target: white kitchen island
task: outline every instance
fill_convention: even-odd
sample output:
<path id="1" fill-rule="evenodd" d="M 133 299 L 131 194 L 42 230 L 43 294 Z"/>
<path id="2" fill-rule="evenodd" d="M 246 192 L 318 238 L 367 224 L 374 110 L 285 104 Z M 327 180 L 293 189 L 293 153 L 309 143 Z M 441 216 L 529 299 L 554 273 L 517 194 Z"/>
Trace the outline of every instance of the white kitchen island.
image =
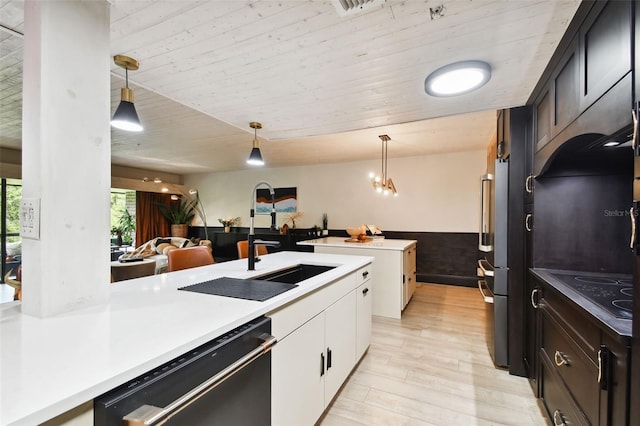
<path id="1" fill-rule="evenodd" d="M 286 321 L 273 320 L 274 327 L 282 325 L 293 327 L 289 322 L 297 319 L 288 308 L 310 295 L 320 294 L 327 307 L 334 298 L 344 297 L 343 292 L 355 293 L 363 282 L 356 275 L 366 276 L 373 258 L 296 252 L 282 252 L 263 256 L 253 272 L 247 271 L 247 259 L 222 263 L 109 284 L 111 291 L 109 303 L 43 319 L 22 314 L 20 301 L 0 305 L 0 372 L 1 376 L 0 425 L 30 425 L 39 424 L 71 410 L 77 424 L 92 424 L 91 403 L 92 399 L 257 317 L 274 312 L 285 312 Z M 251 278 L 302 263 L 335 266 L 335 268 L 299 283 L 298 287 L 262 302 L 176 290 L 180 287 L 221 277 Z M 274 328 L 273 334 L 286 342 L 286 330 L 281 332 Z M 336 283 L 340 292 L 323 290 L 332 288 Z M 354 305 L 353 322 L 357 318 Z"/>
<path id="2" fill-rule="evenodd" d="M 376 258 L 373 266 L 375 273 L 372 279 L 373 287 L 373 315 L 381 316 L 399 319 L 415 290 L 416 282 L 416 240 L 410 240 L 375 238 L 365 242 L 354 242 L 345 237 L 326 237 L 298 242 L 298 245 L 314 247 L 314 253 L 327 253 L 336 254 L 370 256 Z"/>

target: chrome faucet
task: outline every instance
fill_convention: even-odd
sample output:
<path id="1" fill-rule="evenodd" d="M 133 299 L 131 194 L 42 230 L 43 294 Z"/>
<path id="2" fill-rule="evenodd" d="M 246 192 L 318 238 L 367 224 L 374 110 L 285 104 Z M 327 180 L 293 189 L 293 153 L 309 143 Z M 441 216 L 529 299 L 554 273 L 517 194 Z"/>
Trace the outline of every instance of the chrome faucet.
<path id="1" fill-rule="evenodd" d="M 255 263 L 257 259 L 255 252 L 255 245 L 261 245 L 275 247 L 279 247 L 280 243 L 277 241 L 255 241 L 254 221 L 256 202 L 256 190 L 262 185 L 268 186 L 271 197 L 272 204 L 271 217 L 271 225 L 270 229 L 273 231 L 277 230 L 276 225 L 275 192 L 272 186 L 266 182 L 261 181 L 253 188 L 252 195 L 250 213 L 250 228 L 248 238 L 248 270 L 251 271 L 255 270 Z"/>

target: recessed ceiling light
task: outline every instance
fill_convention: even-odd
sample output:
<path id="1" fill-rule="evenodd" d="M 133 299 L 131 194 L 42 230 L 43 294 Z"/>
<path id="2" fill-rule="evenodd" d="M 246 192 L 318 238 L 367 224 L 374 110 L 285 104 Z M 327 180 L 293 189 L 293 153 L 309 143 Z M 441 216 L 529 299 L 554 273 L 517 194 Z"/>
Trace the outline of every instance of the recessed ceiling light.
<path id="1" fill-rule="evenodd" d="M 425 80 L 425 89 L 426 93 L 432 96 L 443 97 L 454 96 L 470 92 L 482 86 L 488 82 L 491 76 L 491 68 L 488 63 L 481 61 L 463 61 L 444 66 L 431 73 Z"/>

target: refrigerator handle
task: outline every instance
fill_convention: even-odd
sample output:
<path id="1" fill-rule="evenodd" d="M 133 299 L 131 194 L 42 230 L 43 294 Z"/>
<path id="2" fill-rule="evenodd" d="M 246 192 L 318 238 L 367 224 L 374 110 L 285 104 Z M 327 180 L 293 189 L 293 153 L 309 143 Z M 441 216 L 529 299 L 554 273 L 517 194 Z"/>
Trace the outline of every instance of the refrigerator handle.
<path id="1" fill-rule="evenodd" d="M 478 287 L 481 295 L 485 303 L 488 303 L 493 304 L 495 299 L 491 296 L 487 296 L 484 291 L 483 287 L 487 287 L 487 282 L 484 280 L 478 280 Z M 490 292 L 488 288 L 486 289 Z"/>
<path id="2" fill-rule="evenodd" d="M 480 272 L 481 270 L 481 275 L 479 272 L 478 276 L 484 276 L 493 277 L 494 275 L 494 269 L 488 261 L 484 259 L 480 259 L 478 261 L 478 265 Z"/>
<path id="3" fill-rule="evenodd" d="M 493 180 L 493 175 L 488 173 L 482 176 L 481 181 L 480 225 L 479 236 L 479 250 L 485 252 L 493 251 L 493 247 L 490 235 L 490 212 L 492 202 L 491 197 L 491 183 Z"/>

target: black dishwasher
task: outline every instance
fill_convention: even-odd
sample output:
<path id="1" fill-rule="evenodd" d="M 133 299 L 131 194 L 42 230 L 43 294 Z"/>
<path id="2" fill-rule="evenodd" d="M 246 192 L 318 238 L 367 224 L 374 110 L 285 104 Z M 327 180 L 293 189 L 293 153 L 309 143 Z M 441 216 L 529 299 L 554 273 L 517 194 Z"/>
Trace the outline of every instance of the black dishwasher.
<path id="1" fill-rule="evenodd" d="M 276 343 L 272 335 L 270 318 L 260 317 L 241 326 L 222 336 L 205 344 L 94 399 L 94 425 L 99 426 L 110 425 L 271 425 L 271 359 L 270 348 Z"/>

